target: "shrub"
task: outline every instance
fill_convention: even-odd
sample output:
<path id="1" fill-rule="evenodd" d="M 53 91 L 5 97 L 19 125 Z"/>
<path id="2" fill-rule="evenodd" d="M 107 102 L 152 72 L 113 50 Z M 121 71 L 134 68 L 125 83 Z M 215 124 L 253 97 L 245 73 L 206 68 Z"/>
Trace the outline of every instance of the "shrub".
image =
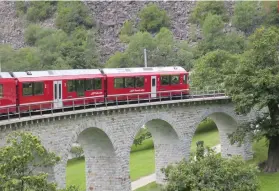
<path id="1" fill-rule="evenodd" d="M 122 27 L 120 32 L 120 36 L 119 36 L 121 41 L 125 43 L 128 43 L 129 41 L 129 37 L 133 35 L 135 31 L 133 27 L 133 23 L 130 21 L 125 21 L 125 22 Z"/>
<path id="2" fill-rule="evenodd" d="M 35 2 L 30 2 L 30 6 L 27 11 L 27 17 L 26 17 L 28 21 L 34 22 L 44 20 L 48 18 L 55 12 L 56 8 L 56 3 L 54 0 L 53 2 L 49 1 L 33 1 Z"/>
<path id="3" fill-rule="evenodd" d="M 228 21 L 228 17 L 226 14 L 226 10 L 223 1 L 199 1 L 193 11 L 191 15 L 190 20 L 191 22 L 200 24 L 202 25 L 205 19 L 209 13 L 213 14 L 214 15 L 219 15 L 222 17 L 223 21 Z"/>
<path id="4" fill-rule="evenodd" d="M 246 1 L 248 2 L 242 1 L 244 2 L 237 2 L 235 6 L 234 13 L 234 15 L 232 19 L 233 25 L 237 28 L 247 33 L 251 32 L 256 28 L 259 23 L 260 25 L 260 20 L 262 20 L 261 10 L 258 10 L 257 2 Z"/>
<path id="5" fill-rule="evenodd" d="M 163 27 L 169 27 L 170 23 L 170 21 L 165 10 L 161 10 L 155 5 L 151 3 L 150 2 L 145 8 L 140 11 L 139 16 L 139 17 L 141 20 L 139 24 L 140 30 L 143 31 L 153 32 L 157 32 Z"/>
<path id="6" fill-rule="evenodd" d="M 79 158 L 80 157 L 82 156 L 83 152 L 83 150 L 81 146 L 73 146 L 70 151 L 71 153 L 75 154 L 75 156 Z"/>
<path id="7" fill-rule="evenodd" d="M 38 25 L 34 24 L 30 24 L 27 28 L 24 33 L 25 42 L 30 45 L 35 45 L 36 42 L 41 39 L 55 32 L 51 29 L 44 29 L 42 28 Z"/>
<path id="8" fill-rule="evenodd" d="M 244 191 L 255 191 L 259 190 L 259 181 L 257 177 L 258 170 L 255 165 L 249 165 L 239 157 L 234 157 L 229 159 L 223 158 L 219 155 L 215 154 L 212 150 L 208 148 L 205 156 L 202 156 L 202 148 L 200 146 L 201 154 L 198 160 L 195 160 L 193 156 L 189 161 L 183 160 L 175 165 L 170 165 L 166 168 L 161 170 L 166 174 L 167 183 L 164 189 L 166 191 L 178 191 L 176 190 L 191 191 L 193 190 L 198 191 L 235 191 L 239 190 Z"/>
<path id="9" fill-rule="evenodd" d="M 63 30 L 68 33 L 70 33 L 75 30 L 76 27 L 85 27 L 86 29 L 91 28 L 92 28 L 94 24 L 93 19 L 89 14 L 87 7 L 81 2 L 75 1 L 71 2 L 59 2 L 58 5 L 58 15 L 56 19 L 56 23 L 57 27 L 62 29 Z"/>

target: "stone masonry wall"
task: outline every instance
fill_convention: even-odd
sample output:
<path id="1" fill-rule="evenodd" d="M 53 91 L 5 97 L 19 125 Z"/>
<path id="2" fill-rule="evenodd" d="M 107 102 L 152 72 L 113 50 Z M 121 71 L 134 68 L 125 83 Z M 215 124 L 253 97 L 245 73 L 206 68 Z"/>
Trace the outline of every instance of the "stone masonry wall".
<path id="1" fill-rule="evenodd" d="M 66 167 L 68 154 L 73 143 L 77 141 L 81 143 L 85 152 L 86 170 L 86 183 L 87 191 L 91 190 L 102 191 L 131 191 L 131 183 L 129 175 L 129 170 L 130 150 L 136 135 L 142 126 L 146 124 L 147 128 L 151 131 L 154 141 L 155 147 L 156 175 L 158 183 L 164 183 L 164 177 L 160 169 L 171 163 L 178 161 L 184 158 L 188 159 L 193 135 L 198 124 L 206 117 L 212 117 L 216 124 L 220 132 L 221 145 L 222 149 L 222 156 L 239 155 L 247 159 L 252 157 L 250 142 L 245 143 L 242 147 L 236 147 L 230 145 L 225 134 L 231 131 L 244 122 L 253 118 L 253 115 L 245 116 L 239 116 L 235 115 L 232 103 L 206 103 L 202 102 L 194 104 L 187 104 L 183 103 L 154 106 L 137 107 L 110 111 L 104 111 L 79 114 L 73 114 L 71 118 L 65 118 L 61 117 L 60 120 L 45 120 L 42 122 L 26 123 L 22 123 L 23 127 L 11 128 L 4 128 L 0 126 L 1 130 L 0 135 L 0 146 L 4 145 L 7 134 L 15 130 L 20 130 L 29 131 L 39 136 L 46 148 L 56 153 L 62 157 L 62 161 L 53 169 L 52 180 L 56 181 L 61 188 L 65 186 Z"/>
<path id="2" fill-rule="evenodd" d="M 150 1 L 84 1 L 90 10 L 96 21 L 98 30 L 98 35 L 97 42 L 99 45 L 99 49 L 101 57 L 101 62 L 103 63 L 112 55 L 117 51 L 122 51 L 125 49 L 125 45 L 121 43 L 118 37 L 121 27 L 126 20 L 133 20 L 140 21 L 137 17 L 138 12 Z M 23 19 L 16 16 L 15 3 L 16 2 L 0 1 L 0 31 L 0 43 L 5 44 L 3 43 L 11 44 L 14 48 L 18 48 L 26 46 L 24 43 L 24 26 L 25 24 Z M 192 10 L 196 3 L 196 1 L 157 1 L 156 4 L 163 9 L 165 9 L 171 20 L 171 29 L 176 39 L 183 40 L 187 40 L 190 25 L 188 21 Z M 53 17 L 45 21 L 39 23 L 41 26 L 54 28 L 55 26 Z M 230 0 L 225 2 L 225 6 L 226 6 L 230 15 L 232 14 L 234 1 Z"/>

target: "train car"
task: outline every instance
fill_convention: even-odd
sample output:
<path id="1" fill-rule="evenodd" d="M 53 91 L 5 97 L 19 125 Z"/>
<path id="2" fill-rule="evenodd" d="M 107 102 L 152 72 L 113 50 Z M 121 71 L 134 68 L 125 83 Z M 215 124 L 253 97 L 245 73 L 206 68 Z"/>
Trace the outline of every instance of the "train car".
<path id="1" fill-rule="evenodd" d="M 18 102 L 21 111 L 35 110 L 42 109 L 48 109 L 52 108 L 56 109 L 69 106 L 69 107 L 97 102 L 103 102 L 105 89 L 104 84 L 105 78 L 102 74 L 99 69 L 74 69 L 72 70 L 61 70 L 39 71 L 17 72 L 12 73 L 13 77 L 17 78 L 18 82 L 17 91 Z M 84 99 L 90 96 L 90 99 Z"/>
<path id="2" fill-rule="evenodd" d="M 17 102 L 16 93 L 16 80 L 7 72 L 0 72 L 0 113 L 1 115 L 9 113 L 13 113 L 16 112 L 16 100 Z"/>
<path id="3" fill-rule="evenodd" d="M 189 94 L 188 73 L 184 68 L 175 66 L 176 67 L 157 67 L 135 68 L 108 68 L 102 69 L 103 74 L 105 74 L 107 78 L 107 101 L 121 101 L 143 99 L 153 99 L 158 98 L 167 97 L 184 94 L 185 95 Z"/>

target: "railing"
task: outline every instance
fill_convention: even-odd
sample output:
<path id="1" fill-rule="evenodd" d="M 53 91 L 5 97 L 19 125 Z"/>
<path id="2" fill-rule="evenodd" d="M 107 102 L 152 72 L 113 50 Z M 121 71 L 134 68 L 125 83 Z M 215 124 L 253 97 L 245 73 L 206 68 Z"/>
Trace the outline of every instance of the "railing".
<path id="1" fill-rule="evenodd" d="M 29 116 L 35 115 L 52 114 L 56 112 L 64 112 L 68 110 L 84 109 L 88 108 L 107 107 L 110 105 L 118 106 L 122 104 L 138 104 L 142 102 L 152 102 L 156 101 L 161 102 L 167 100 L 176 100 L 187 99 L 200 98 L 225 96 L 225 92 L 224 89 L 219 89 L 215 90 L 207 89 L 200 90 L 195 88 L 191 88 L 190 92 L 192 93 L 188 94 L 189 90 L 187 89 L 182 90 L 164 91 L 158 91 L 155 93 L 136 93 L 124 94 L 110 95 L 106 97 L 102 96 L 82 97 L 83 98 L 64 99 L 60 102 L 54 101 L 36 102 L 34 103 L 22 104 L 19 106 L 14 105 L 4 106 L 0 107 L 0 112 L 2 120 L 7 120 Z M 63 106 L 59 108 L 59 104 Z"/>

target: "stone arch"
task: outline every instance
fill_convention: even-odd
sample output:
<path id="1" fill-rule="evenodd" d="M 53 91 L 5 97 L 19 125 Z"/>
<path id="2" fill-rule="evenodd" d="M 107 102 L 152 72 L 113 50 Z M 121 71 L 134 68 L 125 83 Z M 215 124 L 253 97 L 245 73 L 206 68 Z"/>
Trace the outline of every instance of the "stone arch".
<path id="1" fill-rule="evenodd" d="M 71 137 L 65 146 L 65 152 L 63 152 L 62 160 L 56 167 L 56 181 L 60 182 L 59 187 L 64 188 L 66 184 L 66 168 L 68 159 L 68 155 L 72 146 L 74 142 L 78 141 L 78 142 L 82 147 L 84 151 L 85 162 L 86 184 L 86 191 L 97 190 L 110 190 L 112 185 L 114 185 L 117 181 L 116 177 L 117 169 L 117 158 L 114 146 L 108 133 L 103 129 L 101 124 L 93 123 L 94 127 L 90 127 L 90 122 L 78 126 L 72 133 Z"/>
<path id="2" fill-rule="evenodd" d="M 170 118 L 167 113 L 161 113 L 155 115 L 149 114 L 144 116 L 143 120 L 139 122 L 132 137 L 133 141 L 137 133 L 144 124 L 152 135 L 154 144 L 155 154 L 155 164 L 156 182 L 160 184 L 165 184 L 165 176 L 160 170 L 170 164 L 180 161 L 186 157 L 186 148 L 185 139 L 181 138 L 181 134 L 175 121 Z"/>
<path id="3" fill-rule="evenodd" d="M 228 136 L 228 134 L 233 132 L 237 127 L 239 124 L 239 119 L 235 114 L 233 110 L 231 111 L 224 110 L 221 108 L 215 108 L 217 109 L 206 110 L 199 118 L 195 123 L 191 133 L 193 138 L 196 128 L 201 121 L 208 117 L 209 118 L 213 120 L 216 125 L 219 132 L 221 148 L 221 153 L 222 157 L 229 157 L 234 155 L 238 155 L 242 156 L 244 160 L 248 159 L 249 157 L 247 158 L 247 152 L 251 152 L 252 149 L 250 143 L 249 145 L 249 141 L 245 143 L 241 146 L 240 147 L 236 144 L 231 145 Z"/>
<path id="4" fill-rule="evenodd" d="M 77 140 L 81 145 L 84 151 L 85 161 L 86 167 L 86 186 L 87 190 L 110 190 L 112 185 L 115 185 L 117 169 L 117 159 L 113 145 L 110 139 L 106 133 L 102 130 L 98 128 L 88 128 L 80 133 Z"/>

